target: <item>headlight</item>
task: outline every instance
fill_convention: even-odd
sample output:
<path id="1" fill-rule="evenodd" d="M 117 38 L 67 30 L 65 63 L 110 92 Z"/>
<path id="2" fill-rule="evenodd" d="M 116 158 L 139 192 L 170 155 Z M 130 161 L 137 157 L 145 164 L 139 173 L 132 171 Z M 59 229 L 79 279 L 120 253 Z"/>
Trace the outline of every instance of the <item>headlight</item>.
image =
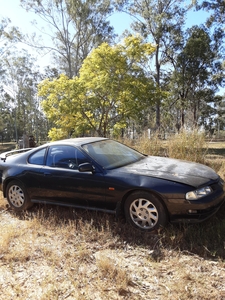
<path id="1" fill-rule="evenodd" d="M 186 193 L 186 199 L 189 200 L 198 200 L 198 199 L 203 197 L 211 193 L 212 193 L 212 188 L 208 186 L 201 188 L 194 191 L 193 191 Z"/>
<path id="2" fill-rule="evenodd" d="M 221 178 L 220 177 L 219 183 L 223 188 L 224 185 L 224 180 Z"/>

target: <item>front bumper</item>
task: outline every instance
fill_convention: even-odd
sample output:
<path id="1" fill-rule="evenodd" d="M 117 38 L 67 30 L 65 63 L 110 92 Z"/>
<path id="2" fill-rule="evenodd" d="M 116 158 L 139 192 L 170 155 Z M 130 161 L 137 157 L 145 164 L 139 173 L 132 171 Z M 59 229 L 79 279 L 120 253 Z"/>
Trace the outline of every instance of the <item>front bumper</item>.
<path id="1" fill-rule="evenodd" d="M 223 181 L 220 180 L 212 185 L 213 193 L 196 201 L 197 200 L 189 201 L 183 199 L 172 201 L 169 200 L 171 206 L 170 209 L 171 214 L 170 215 L 170 222 L 179 222 L 183 221 L 193 223 L 201 222 L 207 219 L 216 213 L 225 202 L 225 186 Z"/>

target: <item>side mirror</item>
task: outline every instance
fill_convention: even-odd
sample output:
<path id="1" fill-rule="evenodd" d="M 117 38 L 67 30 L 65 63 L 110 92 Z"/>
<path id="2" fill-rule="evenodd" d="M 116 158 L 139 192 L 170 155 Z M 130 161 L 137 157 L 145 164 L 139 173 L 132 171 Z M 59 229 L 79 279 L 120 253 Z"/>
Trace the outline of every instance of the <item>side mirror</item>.
<path id="1" fill-rule="evenodd" d="M 78 166 L 78 170 L 81 172 L 93 172 L 94 170 L 94 168 L 91 163 L 83 163 Z"/>

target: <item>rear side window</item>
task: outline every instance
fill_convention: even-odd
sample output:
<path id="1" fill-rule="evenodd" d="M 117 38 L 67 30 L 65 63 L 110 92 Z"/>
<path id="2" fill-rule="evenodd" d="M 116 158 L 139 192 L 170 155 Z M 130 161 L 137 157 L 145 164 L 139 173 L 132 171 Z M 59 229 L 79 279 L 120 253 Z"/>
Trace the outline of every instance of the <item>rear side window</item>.
<path id="1" fill-rule="evenodd" d="M 46 148 L 44 148 L 34 153 L 29 157 L 28 162 L 31 164 L 39 165 L 43 165 L 44 164 L 44 160 L 45 156 Z"/>

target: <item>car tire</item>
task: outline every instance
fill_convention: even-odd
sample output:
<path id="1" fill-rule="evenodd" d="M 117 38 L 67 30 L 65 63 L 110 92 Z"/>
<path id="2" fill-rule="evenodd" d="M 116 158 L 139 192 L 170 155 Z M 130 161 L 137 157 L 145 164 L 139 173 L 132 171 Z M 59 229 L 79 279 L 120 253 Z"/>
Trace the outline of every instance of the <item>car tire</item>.
<path id="1" fill-rule="evenodd" d="M 157 197 L 152 194 L 145 192 L 135 192 L 126 199 L 124 207 L 126 220 L 128 223 L 142 231 L 151 231 L 159 229 L 160 227 L 164 227 L 168 222 L 168 216 L 166 211 L 162 203 Z"/>
<path id="2" fill-rule="evenodd" d="M 30 200 L 30 199 L 25 188 L 23 184 L 17 181 L 12 181 L 7 185 L 6 192 L 6 197 L 9 204 L 14 210 L 18 211 L 22 211 L 27 209 L 31 207 L 33 204 Z"/>

